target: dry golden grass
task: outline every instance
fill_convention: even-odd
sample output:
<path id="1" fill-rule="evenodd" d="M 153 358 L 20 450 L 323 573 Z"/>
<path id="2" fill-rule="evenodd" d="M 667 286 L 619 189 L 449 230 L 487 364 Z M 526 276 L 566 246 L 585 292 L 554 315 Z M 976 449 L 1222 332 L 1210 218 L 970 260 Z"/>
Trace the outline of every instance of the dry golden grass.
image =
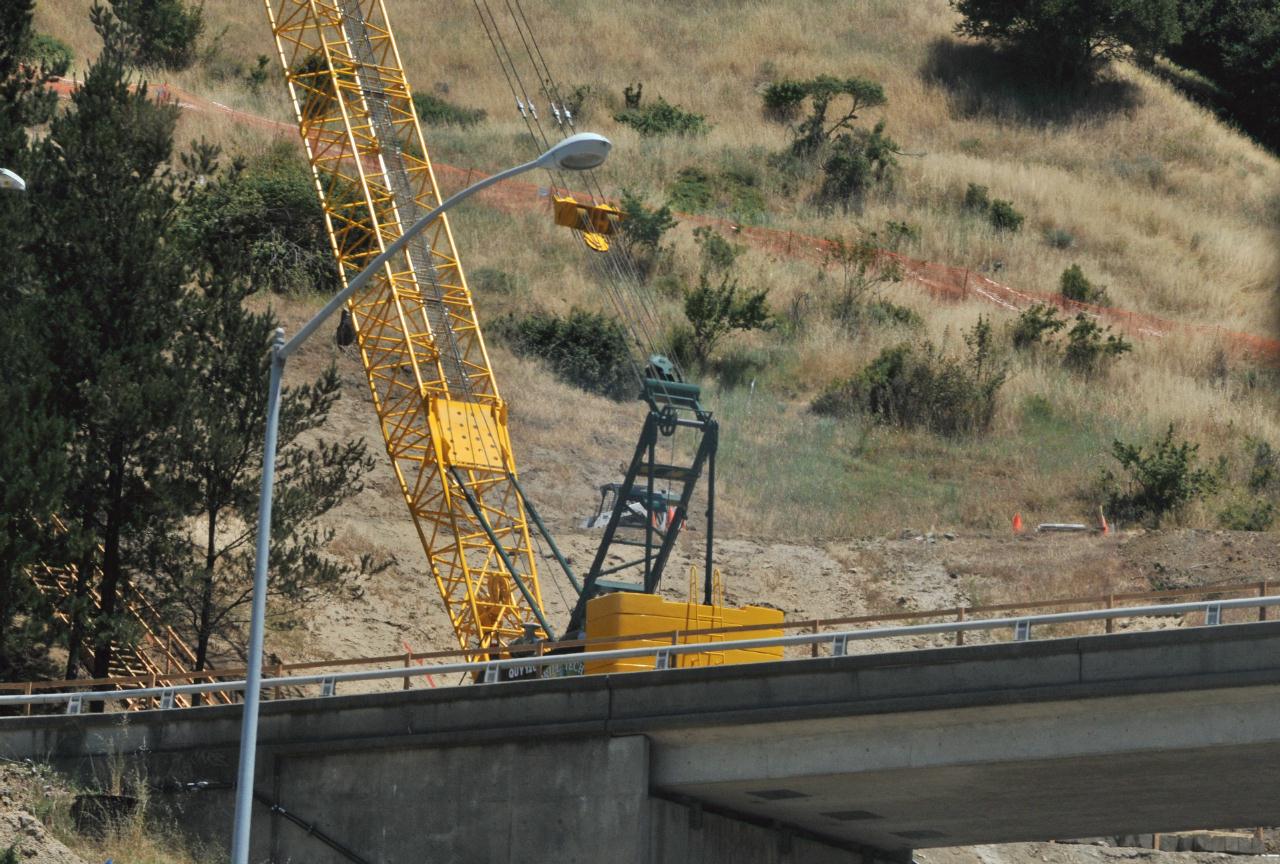
<path id="1" fill-rule="evenodd" d="M 837 7 L 813 0 L 750 4 L 570 1 L 524 5 L 560 84 L 593 88 L 583 124 L 614 137 L 618 151 L 601 176 L 607 188 L 634 187 L 660 200 L 680 167 L 745 164 L 760 174 L 771 225 L 812 235 L 851 235 L 894 218 L 920 226 L 922 238 L 905 251 L 913 256 L 990 271 L 1013 286 L 1052 292 L 1064 267 L 1077 262 L 1121 307 L 1270 336 L 1280 335 L 1276 293 L 1280 283 L 1280 162 L 1143 70 L 1117 63 L 1103 87 L 1073 100 L 1011 88 L 987 53 L 953 38 L 954 14 L 945 0 L 876 0 Z M 1239 458 L 1245 434 L 1280 442 L 1280 418 L 1263 388 L 1247 386 L 1240 362 L 1223 382 L 1210 375 L 1216 345 L 1179 336 L 1142 342 L 1103 379 L 1084 382 L 1053 364 L 1014 358 L 992 436 L 974 442 L 941 442 L 926 435 L 834 424 L 809 415 L 802 407 L 817 390 L 859 368 L 889 344 L 926 337 L 955 351 L 980 312 L 1004 326 L 1009 316 L 989 307 L 934 303 L 913 284 L 900 282 L 882 293 L 925 317 L 924 333 L 874 328 L 853 336 L 816 310 L 792 338 L 769 334 L 737 339 L 730 348 L 766 357 L 756 395 L 729 391 L 713 397 L 726 421 L 725 482 L 736 490 L 721 505 L 732 531 L 747 535 L 794 536 L 799 521 L 810 537 L 864 534 L 913 525 L 1002 525 L 1014 508 L 1054 518 L 1084 517 L 1091 508 L 1080 494 L 1104 463 L 1111 438 L 1151 435 L 1170 422 L 1203 445 L 1204 459 Z M 788 130 L 761 118 L 759 88 L 768 79 L 819 74 L 862 75 L 883 82 L 890 102 L 862 119 L 883 119 L 906 153 L 895 188 L 874 195 L 856 215 L 816 209 L 804 187 L 785 195 L 766 158 L 789 142 Z M 437 159 L 491 168 L 525 155 L 531 146 L 471 3 L 420 5 L 387 0 L 402 56 L 415 87 L 488 112 L 490 120 L 471 130 L 427 130 Z M 601 483 L 630 446 L 635 413 L 549 382 L 537 368 L 496 351 L 500 385 L 512 401 L 523 465 L 553 464 L 568 484 L 574 458 L 593 467 L 574 484 Z M 483 320 L 533 307 L 563 311 L 574 305 L 608 309 L 592 273 L 541 215 L 512 217 L 471 205 L 457 215 L 457 235 L 467 268 L 498 267 L 518 277 L 515 294 L 478 297 Z M 290 115 L 277 72 L 256 96 L 232 74 L 261 54 L 274 55 L 262 6 L 252 0 L 206 0 L 206 14 L 216 46 L 197 67 L 169 80 L 229 106 L 283 120 Z M 643 80 L 647 101 L 660 96 L 706 115 L 713 129 L 701 139 L 643 139 L 611 119 L 625 84 Z M 832 290 L 817 267 L 751 250 L 742 262 L 748 282 L 769 286 L 775 311 Z M 85 0 L 40 0 L 38 26 L 72 43 L 81 61 L 95 50 Z M 1028 216 L 1021 233 L 1003 234 L 961 210 L 959 199 L 969 182 L 984 184 Z M 178 140 L 206 136 L 233 149 L 257 151 L 273 136 L 214 114 L 188 114 Z M 601 435 L 581 451 L 566 443 L 565 417 L 589 417 Z M 694 251 L 687 224 L 676 231 L 676 267 L 692 270 Z M 1050 421 L 1029 421 L 1026 406 L 1037 395 L 1053 405 Z M 1049 228 L 1070 232 L 1075 246 L 1061 251 L 1044 241 Z M 663 316 L 678 320 L 678 302 L 659 299 Z M 508 45 L 520 44 L 506 22 Z M 1194 521 L 1213 522 L 1207 508 Z"/>

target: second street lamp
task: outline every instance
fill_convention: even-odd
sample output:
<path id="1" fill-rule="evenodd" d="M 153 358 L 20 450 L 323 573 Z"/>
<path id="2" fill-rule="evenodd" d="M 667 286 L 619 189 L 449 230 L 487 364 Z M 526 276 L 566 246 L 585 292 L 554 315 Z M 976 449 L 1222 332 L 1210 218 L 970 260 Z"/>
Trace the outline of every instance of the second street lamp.
<path id="1" fill-rule="evenodd" d="M 0 189 L 22 192 L 26 190 L 26 183 L 24 179 L 10 169 L 0 168 Z"/>

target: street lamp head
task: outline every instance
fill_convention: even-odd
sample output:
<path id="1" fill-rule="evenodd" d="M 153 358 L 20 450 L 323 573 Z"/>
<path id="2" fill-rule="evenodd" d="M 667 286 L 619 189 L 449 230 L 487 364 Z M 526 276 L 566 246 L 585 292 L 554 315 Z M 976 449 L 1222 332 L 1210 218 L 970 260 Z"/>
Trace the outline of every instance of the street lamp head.
<path id="1" fill-rule="evenodd" d="M 16 191 L 22 192 L 26 190 L 26 183 L 19 175 L 8 169 L 0 168 L 0 189 Z"/>
<path id="2" fill-rule="evenodd" d="M 538 167 L 553 168 L 575 171 L 589 170 L 597 167 L 605 161 L 612 147 L 611 142 L 603 136 L 593 133 L 578 133 L 561 141 L 549 149 L 537 159 Z"/>

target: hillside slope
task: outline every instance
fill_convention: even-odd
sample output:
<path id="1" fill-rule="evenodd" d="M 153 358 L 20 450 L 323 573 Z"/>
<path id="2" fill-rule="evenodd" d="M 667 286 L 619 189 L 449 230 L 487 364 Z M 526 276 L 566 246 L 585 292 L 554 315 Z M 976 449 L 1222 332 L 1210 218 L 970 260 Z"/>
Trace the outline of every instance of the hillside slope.
<path id="1" fill-rule="evenodd" d="M 589 87 L 582 123 L 612 136 L 619 147 L 603 181 L 664 201 L 682 167 L 750 178 L 759 207 L 738 216 L 806 234 L 852 236 L 895 219 L 920 228 L 906 253 L 993 273 L 1011 284 L 1051 292 L 1065 266 L 1077 262 L 1122 307 L 1272 336 L 1280 335 L 1279 161 L 1181 97 L 1170 85 L 1131 65 L 1117 64 L 1098 88 L 1072 97 L 1035 91 L 986 49 L 953 38 L 954 15 L 943 0 L 832 5 L 811 0 L 769 4 L 704 3 L 677 13 L 658 0 L 621 3 L 524 4 L 562 85 Z M 931 339 L 953 352 L 984 306 L 935 304 L 908 282 L 886 286 L 883 293 L 923 316 L 923 329 L 847 329 L 822 309 L 835 278 L 821 267 L 752 250 L 741 261 L 744 282 L 769 288 L 772 308 L 796 326 L 739 338 L 728 347 L 758 386 L 722 387 L 710 399 L 725 424 L 721 502 L 724 566 L 733 596 L 771 602 L 803 615 L 849 614 L 917 595 L 947 606 L 961 595 L 956 587 L 933 590 L 948 575 L 907 544 L 864 539 L 933 528 L 999 536 L 1015 511 L 1037 519 L 1091 519 L 1098 503 L 1090 489 L 1114 437 L 1135 440 L 1171 423 L 1235 473 L 1245 470 L 1250 439 L 1280 441 L 1280 423 L 1267 374 L 1203 341 L 1142 341 L 1106 375 L 1082 379 L 1043 357 L 1007 356 L 1011 371 L 989 435 L 963 440 L 816 417 L 806 409 L 811 396 L 897 342 Z M 573 526 L 594 506 L 596 485 L 615 479 L 639 429 L 639 405 L 613 403 L 558 382 L 535 362 L 515 357 L 494 338 L 499 384 L 511 402 L 517 454 L 526 483 L 580 562 L 595 540 Z M 761 117 L 759 89 L 770 80 L 819 74 L 860 75 L 883 82 L 889 103 L 863 120 L 883 119 L 904 151 L 900 176 L 853 213 L 813 205 L 815 179 L 780 177 L 769 158 L 791 141 L 788 129 Z M 418 648 L 449 642 L 433 591 L 420 581 L 421 553 L 388 471 L 380 470 L 364 494 L 335 514 L 336 554 L 392 553 L 400 563 L 349 598 L 327 599 L 316 619 L 278 636 L 282 655 L 395 651 L 403 634 Z M 427 130 L 436 157 L 461 166 L 497 167 L 528 155 L 527 137 L 471 4 L 420 6 L 387 0 L 401 52 L 416 88 L 489 113 L 478 127 Z M 609 308 L 589 268 L 564 234 L 540 214 L 514 215 L 470 205 L 459 212 L 455 229 L 465 265 L 509 273 L 514 291 L 476 290 L 483 320 L 540 309 Z M 243 79 L 257 55 L 273 53 L 262 6 L 245 0 L 206 0 L 207 48 L 195 69 L 162 78 L 236 108 L 287 121 L 289 110 L 276 72 L 257 93 Z M 1077 579 L 1137 586 L 1151 577 L 1146 562 L 1125 560 L 1117 545 L 1084 540 L 1071 567 L 975 565 L 1010 584 L 997 595 L 1071 593 Z M 703 138 L 644 139 L 612 120 L 624 85 L 640 81 L 646 93 L 706 114 L 713 129 Z M 331 434 L 360 435 L 381 446 L 357 362 L 318 342 L 290 372 L 299 377 L 336 358 L 349 387 Z M 95 48 L 85 0 L 40 0 L 37 26 L 73 44 L 81 66 Z M 181 140 L 204 135 L 249 154 L 266 146 L 271 134 L 218 116 L 187 114 Z M 1028 215 L 1022 232 L 999 232 L 960 206 L 967 184 L 981 183 Z M 676 279 L 692 279 L 695 251 L 687 225 L 677 229 L 671 269 Z M 318 305 L 312 297 L 274 300 L 292 328 Z M 1186 513 L 1190 525 L 1213 527 L 1226 493 Z M 1004 540 L 981 540 L 966 554 L 975 561 L 1008 554 Z M 669 294 L 658 300 L 667 321 L 679 320 L 681 304 Z M 696 517 L 685 553 L 692 558 L 699 539 Z M 874 587 L 877 577 L 895 581 L 892 591 Z M 902 557 L 901 577 L 885 561 Z M 1217 542 L 1192 533 L 1191 545 Z"/>

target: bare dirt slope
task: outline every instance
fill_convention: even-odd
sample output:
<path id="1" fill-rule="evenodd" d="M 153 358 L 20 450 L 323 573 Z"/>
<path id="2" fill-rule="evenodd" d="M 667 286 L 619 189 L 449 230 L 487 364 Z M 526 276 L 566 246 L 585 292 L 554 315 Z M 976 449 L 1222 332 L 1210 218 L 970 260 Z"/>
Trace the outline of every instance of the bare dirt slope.
<path id="1" fill-rule="evenodd" d="M 1123 864 L 1127 862 L 1148 862 L 1152 864 L 1210 864 L 1240 860 L 1237 856 L 1220 853 L 1164 852 L 1134 848 L 1119 848 L 1079 844 L 1027 843 L 919 850 L 913 857 L 920 864 Z"/>
<path id="2" fill-rule="evenodd" d="M 11 848 L 20 861 L 32 864 L 86 864 L 85 860 L 75 854 L 50 833 L 49 829 L 35 812 L 40 809 L 39 802 L 55 794 L 55 783 L 31 765 L 0 763 L 0 860 Z"/>
<path id="3" fill-rule="evenodd" d="M 1249 580 L 1280 580 L 1280 538 L 1276 534 L 1193 530 L 1126 532 L 1108 537 L 935 531 L 904 511 L 900 530 L 892 536 L 834 537 L 819 524 L 794 524 L 790 535 L 759 531 L 757 518 L 735 506 L 733 476 L 722 478 L 717 563 L 724 575 L 730 604 L 762 603 L 782 609 L 789 618 L 807 619 L 1194 586 Z M 327 519 L 336 532 L 333 553 L 352 560 L 368 552 L 396 563 L 336 595 L 316 598 L 304 614 L 276 624 L 267 646 L 286 661 L 379 654 L 453 648 L 453 637 L 434 585 L 426 578 L 425 557 L 389 467 L 357 355 L 342 353 L 320 336 L 301 353 L 288 373 L 297 382 L 336 361 L 344 382 L 344 395 L 323 433 L 325 437 L 362 437 L 379 460 L 363 491 Z M 493 355 L 503 393 L 511 405 L 511 426 L 522 479 L 576 570 L 586 570 L 599 535 L 576 526 L 596 508 L 598 484 L 619 479 L 643 417 L 640 403 L 612 403 L 558 383 L 537 365 L 496 349 Z M 700 563 L 704 533 L 701 505 L 696 505 L 664 583 L 664 593 L 686 597 L 689 566 Z M 552 622 L 565 621 L 569 588 L 555 579 L 553 561 L 545 559 L 543 594 Z M 294 330 L 311 310 L 288 302 L 280 309 L 287 328 Z"/>

